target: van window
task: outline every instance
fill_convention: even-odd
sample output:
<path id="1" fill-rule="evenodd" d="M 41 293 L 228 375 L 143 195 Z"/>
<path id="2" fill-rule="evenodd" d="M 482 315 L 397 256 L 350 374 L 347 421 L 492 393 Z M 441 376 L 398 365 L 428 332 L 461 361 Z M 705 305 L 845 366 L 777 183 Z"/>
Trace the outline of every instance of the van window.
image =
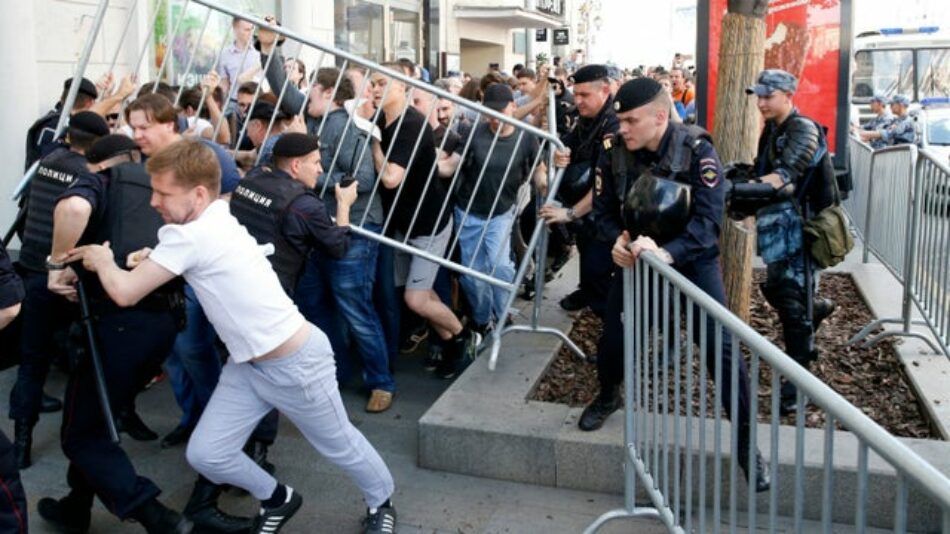
<path id="1" fill-rule="evenodd" d="M 918 77 L 917 81 L 919 92 L 918 98 L 950 96 L 950 49 L 944 48 L 918 49 Z"/>
<path id="2" fill-rule="evenodd" d="M 903 94 L 912 96 L 914 79 L 913 55 L 911 50 L 878 49 L 858 51 L 855 55 L 855 66 L 852 83 L 854 100 L 866 102 L 876 93 L 882 93 L 886 95 Z"/>

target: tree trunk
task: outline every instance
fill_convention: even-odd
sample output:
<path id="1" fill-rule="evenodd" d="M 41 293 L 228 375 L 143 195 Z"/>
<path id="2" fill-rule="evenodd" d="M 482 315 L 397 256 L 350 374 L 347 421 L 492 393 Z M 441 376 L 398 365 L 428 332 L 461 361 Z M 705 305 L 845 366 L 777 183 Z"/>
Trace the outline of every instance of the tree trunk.
<path id="1" fill-rule="evenodd" d="M 755 99 L 745 94 L 744 89 L 753 83 L 764 64 L 764 44 L 765 38 L 764 9 L 765 1 L 745 2 L 740 8 L 730 1 L 729 12 L 724 16 L 722 24 L 714 131 L 716 149 L 723 163 L 753 161 L 760 131 L 760 119 Z M 729 309 L 745 321 L 749 321 L 755 230 L 751 217 L 739 223 L 725 217 L 720 238 L 723 276 Z M 736 8 L 748 15 L 733 12 Z"/>

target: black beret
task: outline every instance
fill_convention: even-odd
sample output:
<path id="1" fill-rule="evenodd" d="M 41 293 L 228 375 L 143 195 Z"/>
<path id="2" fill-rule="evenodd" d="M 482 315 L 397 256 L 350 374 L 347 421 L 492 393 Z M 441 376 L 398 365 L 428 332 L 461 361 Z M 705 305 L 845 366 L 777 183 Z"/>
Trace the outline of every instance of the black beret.
<path id="1" fill-rule="evenodd" d="M 317 136 L 293 132 L 281 134 L 275 143 L 272 152 L 274 157 L 281 157 L 288 158 L 304 156 L 319 149 L 319 141 Z"/>
<path id="2" fill-rule="evenodd" d="M 111 134 L 103 137 L 94 142 L 91 146 L 85 153 L 86 158 L 89 163 L 96 164 L 118 155 L 139 149 L 138 145 L 128 136 L 120 134 Z"/>
<path id="3" fill-rule="evenodd" d="M 614 102 L 614 110 L 619 113 L 628 111 L 639 107 L 652 101 L 662 89 L 661 84 L 652 78 L 646 77 L 641 77 L 625 82 L 618 90 Z"/>
<path id="4" fill-rule="evenodd" d="M 93 98 L 98 98 L 98 91 L 96 85 L 91 81 L 86 78 L 82 78 L 80 84 L 78 92 L 85 94 Z M 73 78 L 69 78 L 64 81 L 64 91 L 68 90 L 71 86 Z"/>
<path id="5" fill-rule="evenodd" d="M 285 119 L 288 116 L 282 112 L 278 112 L 273 104 L 265 101 L 257 101 L 254 105 L 253 109 L 250 111 L 249 120 L 257 119 L 269 123 L 272 117 L 277 113 L 277 120 Z"/>
<path id="6" fill-rule="evenodd" d="M 601 80 L 609 79 L 609 73 L 607 69 L 604 65 L 596 64 L 590 64 L 580 68 L 572 74 L 569 78 L 570 81 L 575 84 L 586 83 Z"/>
<path id="7" fill-rule="evenodd" d="M 100 115 L 91 111 L 82 111 L 71 116 L 69 120 L 69 129 L 76 130 L 99 137 L 110 134 L 110 130 L 104 118 Z"/>

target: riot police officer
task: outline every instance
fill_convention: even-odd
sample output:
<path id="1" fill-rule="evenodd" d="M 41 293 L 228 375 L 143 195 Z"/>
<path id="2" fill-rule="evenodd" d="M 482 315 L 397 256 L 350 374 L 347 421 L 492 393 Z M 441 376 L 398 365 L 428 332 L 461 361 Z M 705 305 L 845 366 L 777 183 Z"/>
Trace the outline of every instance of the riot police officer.
<path id="1" fill-rule="evenodd" d="M 561 138 L 567 150 L 555 152 L 555 166 L 566 169 L 557 195 L 564 206 L 544 205 L 539 213 L 549 223 L 572 223 L 578 237 L 577 244 L 580 255 L 580 287 L 561 301 L 561 306 L 568 311 L 576 311 L 589 305 L 595 313 L 603 314 L 612 269 L 610 257 L 611 241 L 603 241 L 597 233 L 592 207 L 594 170 L 603 149 L 617 130 L 617 120 L 613 107 L 608 68 L 594 64 L 579 68 L 569 79 L 573 82 L 575 107 L 579 117 L 573 129 Z"/>
<path id="2" fill-rule="evenodd" d="M 96 140 L 110 133 L 105 120 L 94 112 L 85 111 L 72 115 L 67 132 L 67 144 L 60 146 L 43 158 L 31 182 L 26 198 L 26 215 L 19 262 L 26 290 L 22 320 L 21 353 L 21 364 L 17 371 L 17 380 L 11 392 L 9 417 L 14 421 L 14 434 L 15 456 L 19 469 L 31 466 L 32 431 L 41 411 L 57 411 L 61 406 L 58 400 L 44 397 L 43 388 L 55 350 L 54 333 L 65 329 L 74 310 L 65 300 L 49 292 L 47 288 L 47 258 L 51 251 L 53 224 L 53 211 L 56 200 L 81 173 L 87 172 L 85 152 Z"/>
<path id="3" fill-rule="evenodd" d="M 863 142 L 868 142 L 873 149 L 881 148 L 887 146 L 887 142 L 881 138 L 879 132 L 888 128 L 894 122 L 895 117 L 887 111 L 888 100 L 883 95 L 878 93 L 873 96 L 870 101 L 870 105 L 871 111 L 875 113 L 874 117 L 861 126 L 860 130 L 855 130 Z"/>
<path id="4" fill-rule="evenodd" d="M 12 445 L 4 432 L 0 429 L 0 482 L 5 490 L 0 496 L 0 529 L 4 532 L 26 533 L 28 523 L 26 498 L 17 467 Z M 22 282 L 15 272 L 12 264 L 4 246 L 0 242 L 0 331 L 4 330 L 17 315 L 20 310 L 25 291 Z"/>
<path id="5" fill-rule="evenodd" d="M 669 122 L 669 94 L 652 78 L 638 78 L 627 82 L 619 89 L 614 106 L 619 123 L 619 130 L 610 149 L 601 156 L 594 188 L 594 212 L 600 236 L 613 238 L 612 259 L 618 267 L 630 267 L 642 251 L 652 251 L 720 303 L 726 302 L 719 262 L 719 234 L 724 209 L 725 191 L 719 159 L 707 133 L 698 127 Z M 600 428 L 608 416 L 622 405 L 618 388 L 623 378 L 622 276 L 614 276 L 608 297 L 603 333 L 598 346 L 597 374 L 601 389 L 598 397 L 584 409 L 578 426 L 586 432 Z M 722 405 L 730 419 L 738 425 L 739 466 L 745 471 L 750 455 L 755 457 L 755 483 L 758 492 L 769 488 L 768 466 L 750 442 L 750 415 L 748 375 L 743 358 L 732 361 L 731 339 L 727 332 L 721 332 Z M 706 364 L 711 373 L 717 364 L 714 322 L 709 318 L 706 327 Z M 656 202 L 651 189 L 659 182 L 672 189 L 666 192 L 681 200 L 670 204 Z M 632 191 L 639 198 L 641 191 L 651 204 L 632 209 L 624 206 Z M 738 389 L 732 392 L 730 380 L 733 365 L 737 365 Z M 699 342 L 699 312 L 694 317 L 694 342 Z M 731 413 L 732 394 L 737 395 L 738 413 Z M 650 219 L 655 212 L 659 219 Z"/>
<path id="6" fill-rule="evenodd" d="M 43 498 L 38 503 L 39 515 L 58 527 L 84 532 L 89 528 L 93 497 L 97 495 L 110 511 L 121 519 L 135 519 L 150 533 L 191 532 L 191 523 L 158 501 L 159 488 L 151 481 L 137 474 L 126 452 L 110 439 L 97 391 L 95 373 L 87 357 L 76 364 L 67 386 L 65 412 L 60 443 L 69 462 L 67 477 L 71 492 L 63 499 Z M 155 244 L 162 219 L 150 204 L 152 195 L 149 177 L 140 161 L 139 149 L 132 140 L 122 135 L 109 135 L 94 143 L 87 152 L 91 170 L 78 176 L 57 202 L 54 213 L 52 252 L 46 266 L 50 271 L 50 289 L 68 298 L 76 298 L 75 272 L 64 263 L 70 249 L 81 243 L 110 243 L 116 263 L 124 266 L 132 252 Z M 107 391 L 112 411 L 128 405 L 147 380 L 155 375 L 173 343 L 183 302 L 179 283 L 172 281 L 129 307 L 119 307 L 110 300 L 96 277 L 88 277 L 85 283 Z"/>
<path id="7" fill-rule="evenodd" d="M 782 325 L 786 353 L 805 368 L 819 356 L 814 344 L 814 330 L 835 308 L 833 301 L 821 298 L 813 302 L 811 315 L 808 307 L 817 280 L 805 273 L 811 271 L 809 254 L 803 246 L 802 217 L 817 213 L 837 201 L 837 189 L 822 127 L 799 113 L 791 99 L 797 88 L 797 78 L 784 70 L 768 69 L 760 72 L 756 84 L 746 89 L 747 94 L 756 95 L 758 109 L 765 119 L 765 126 L 761 135 L 754 167 L 760 181 L 771 184 L 775 189 L 793 187 L 792 200 L 778 195 L 775 203 L 758 211 L 756 223 L 758 252 L 767 266 L 767 279 L 761 288 L 765 298 L 778 312 Z M 781 412 L 788 413 L 796 409 L 796 387 L 786 380 L 781 389 Z"/>
<path id="8" fill-rule="evenodd" d="M 71 77 L 65 81 L 61 96 L 54 108 L 35 121 L 28 130 L 26 142 L 26 149 L 25 168 L 29 169 L 35 161 L 47 155 L 57 147 L 59 140 L 54 138 L 55 131 L 65 102 L 73 80 Z M 71 112 L 75 113 L 86 110 L 94 105 L 98 97 L 98 91 L 95 84 L 86 78 L 82 78 Z"/>

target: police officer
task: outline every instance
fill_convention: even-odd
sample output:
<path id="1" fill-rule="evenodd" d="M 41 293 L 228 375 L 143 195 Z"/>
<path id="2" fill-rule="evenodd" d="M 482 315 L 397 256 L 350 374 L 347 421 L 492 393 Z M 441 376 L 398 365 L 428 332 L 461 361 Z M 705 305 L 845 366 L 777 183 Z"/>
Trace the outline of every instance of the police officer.
<path id="1" fill-rule="evenodd" d="M 836 184 L 822 127 L 809 118 L 800 114 L 791 99 L 797 87 L 797 79 L 785 70 L 767 69 L 759 74 L 756 84 L 746 89 L 747 94 L 756 95 L 758 108 L 766 122 L 759 141 L 755 170 L 760 181 L 770 184 L 777 190 L 787 187 L 793 188 L 793 197 L 789 201 L 779 194 L 775 203 L 757 212 L 758 252 L 767 266 L 767 279 L 761 288 L 766 300 L 777 310 L 782 324 L 786 353 L 806 368 L 818 355 L 814 345 L 814 330 L 835 308 L 834 302 L 828 299 L 814 300 L 811 315 L 808 309 L 808 288 L 814 289 L 816 280 L 806 279 L 806 254 L 802 236 L 802 215 L 816 214 L 837 201 Z M 796 388 L 789 382 L 784 382 L 781 392 L 781 412 L 788 413 L 796 409 Z"/>
<path id="2" fill-rule="evenodd" d="M 617 131 L 617 119 L 614 112 L 609 73 L 605 66 L 594 64 L 579 68 L 570 78 L 574 88 L 574 101 L 579 117 L 573 130 L 561 139 L 567 150 L 555 152 L 555 166 L 565 169 L 558 195 L 564 206 L 544 205 L 539 213 L 549 223 L 572 223 L 577 234 L 577 244 L 580 255 L 580 288 L 561 300 L 560 305 L 568 311 L 576 311 L 588 306 L 599 315 L 603 314 L 612 270 L 610 256 L 611 241 L 603 241 L 597 233 L 592 209 L 594 169 L 602 152 Z"/>
<path id="3" fill-rule="evenodd" d="M 860 130 L 854 129 L 862 141 L 869 143 L 873 149 L 879 149 L 887 145 L 878 132 L 886 129 L 894 122 L 895 118 L 887 109 L 887 99 L 882 94 L 878 93 L 873 96 L 870 101 L 870 107 L 875 116 L 863 125 Z"/>
<path id="4" fill-rule="evenodd" d="M 12 444 L 4 433 L 0 430 L 0 484 L 6 490 L 0 493 L 0 531 L 22 534 L 26 534 L 28 524 L 26 498 L 17 467 Z M 0 331 L 7 327 L 19 313 L 25 292 L 22 282 L 15 272 L 9 257 L 2 243 L 0 243 Z"/>
<path id="5" fill-rule="evenodd" d="M 73 80 L 71 77 L 65 81 L 61 96 L 54 108 L 38 119 L 28 130 L 26 144 L 25 170 L 30 168 L 35 161 L 50 153 L 60 143 L 53 137 L 65 102 Z M 82 78 L 71 113 L 87 110 L 94 105 L 99 94 L 95 84 L 86 78 Z"/>
<path id="6" fill-rule="evenodd" d="M 594 213 L 601 236 L 613 238 L 612 259 L 618 267 L 630 267 L 643 251 L 652 251 L 720 303 L 725 301 L 719 258 L 719 236 L 724 207 L 725 191 L 719 159 L 707 133 L 698 127 L 669 122 L 669 93 L 652 78 L 638 78 L 621 85 L 614 106 L 620 126 L 612 147 L 602 155 L 595 184 Z M 608 416 L 622 405 L 618 388 L 623 378 L 622 276 L 614 276 L 608 298 L 603 333 L 598 346 L 597 373 L 601 392 L 585 409 L 579 421 L 581 430 L 590 431 L 600 428 Z M 755 455 L 755 483 L 758 492 L 769 488 L 768 466 L 749 442 L 750 420 L 748 375 L 743 359 L 732 360 L 731 337 L 724 331 L 721 338 L 722 405 L 731 420 L 738 424 L 739 465 L 745 471 L 750 453 Z M 677 202 L 678 213 L 668 213 L 681 222 L 674 231 L 659 229 L 652 223 L 641 227 L 643 234 L 637 235 L 624 230 L 624 203 L 632 189 L 655 182 L 657 177 L 671 181 L 666 183 L 677 189 L 688 189 L 693 200 L 688 208 Z M 709 318 L 706 328 L 706 366 L 712 374 L 717 362 L 713 322 Z M 656 203 L 648 209 L 635 211 L 632 215 L 645 221 L 648 214 L 664 207 Z M 732 365 L 738 365 L 738 391 L 731 391 Z M 699 341 L 699 312 L 694 314 L 694 343 Z M 731 413 L 732 394 L 737 395 L 738 413 Z"/>
<path id="7" fill-rule="evenodd" d="M 43 498 L 38 502 L 38 512 L 46 520 L 62 529 L 85 532 L 89 527 L 94 495 L 121 519 L 135 519 L 150 533 L 190 532 L 191 523 L 157 501 L 160 489 L 151 481 L 137 474 L 125 450 L 111 441 L 100 405 L 92 363 L 86 358 L 77 363 L 67 385 L 65 414 L 62 427 L 61 444 L 69 463 L 67 479 L 71 492 L 63 499 Z M 122 135 L 109 135 L 94 143 L 87 152 L 92 172 L 80 174 L 57 202 L 54 214 L 52 253 L 46 267 L 51 271 L 51 289 L 68 298 L 76 298 L 76 290 L 69 282 L 77 274 L 63 262 L 69 250 L 80 243 L 110 243 L 116 263 L 125 266 L 130 253 L 155 244 L 162 219 L 150 205 L 152 194 L 149 177 L 141 163 L 138 148 L 132 140 Z M 128 404 L 146 381 L 155 374 L 169 351 L 178 329 L 176 309 L 183 307 L 180 285 L 170 282 L 130 307 L 119 307 L 110 300 L 95 277 L 87 277 L 86 287 L 109 400 L 113 411 Z"/>
<path id="8" fill-rule="evenodd" d="M 65 300 L 51 293 L 47 288 L 47 258 L 51 252 L 54 202 L 81 173 L 87 172 L 85 152 L 96 140 L 110 133 L 105 120 L 94 112 L 84 111 L 72 116 L 67 130 L 66 145 L 61 145 L 42 159 L 26 196 L 26 217 L 19 261 L 26 291 L 22 320 L 21 351 L 21 364 L 17 371 L 17 380 L 11 392 L 9 417 L 14 421 L 14 440 L 16 461 L 20 470 L 31 466 L 32 431 L 40 412 L 58 410 L 61 406 L 60 401 L 44 395 L 43 388 L 55 352 L 54 333 L 65 329 L 74 310 Z"/>
<path id="9" fill-rule="evenodd" d="M 877 137 L 890 146 L 902 144 L 914 144 L 917 140 L 916 130 L 913 118 L 909 114 L 910 99 L 905 95 L 896 95 L 891 99 L 890 106 L 891 110 L 894 116 L 893 122 L 888 126 L 877 131 Z"/>

